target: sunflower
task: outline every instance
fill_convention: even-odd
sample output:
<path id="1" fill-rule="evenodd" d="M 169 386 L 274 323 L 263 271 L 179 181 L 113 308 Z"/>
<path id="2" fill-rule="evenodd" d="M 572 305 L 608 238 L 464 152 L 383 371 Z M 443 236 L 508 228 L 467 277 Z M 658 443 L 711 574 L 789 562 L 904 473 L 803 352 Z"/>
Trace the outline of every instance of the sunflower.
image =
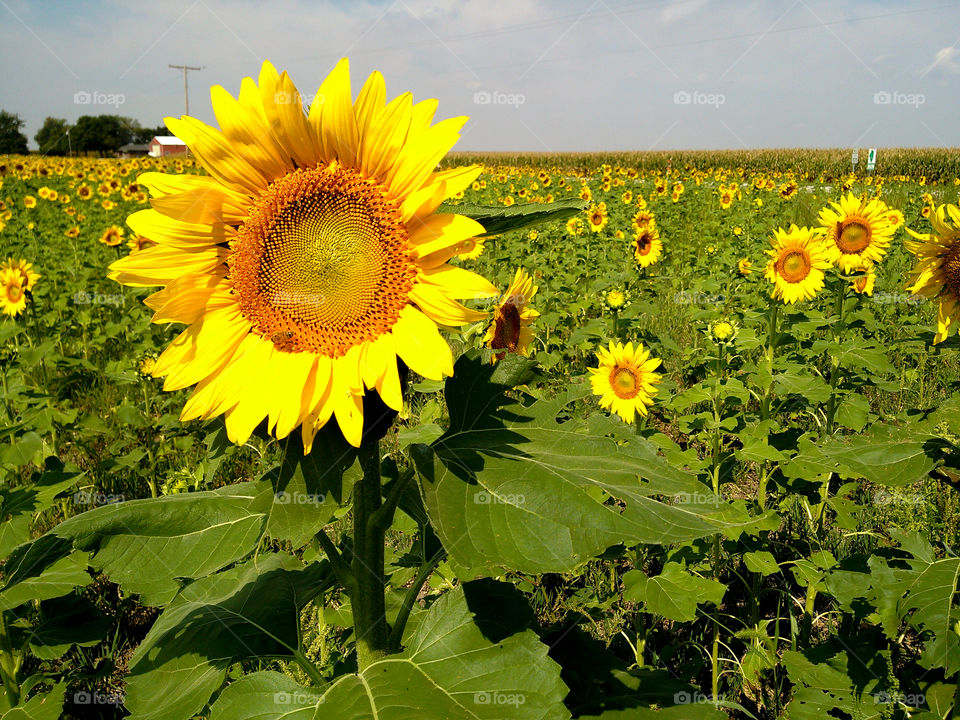
<path id="1" fill-rule="evenodd" d="M 99 238 L 99 242 L 110 247 L 117 247 L 123 242 L 124 230 L 117 226 L 109 226 Z"/>
<path id="2" fill-rule="evenodd" d="M 109 276 L 126 285 L 164 287 L 146 299 L 156 323 L 181 322 L 188 326 L 158 358 L 154 374 L 164 378 L 166 391 L 197 385 L 181 413 L 181 420 L 225 415 L 228 438 L 243 443 L 264 419 L 267 431 L 282 439 L 299 426 L 307 452 L 317 431 L 334 417 L 348 442 L 360 445 L 364 428 L 363 401 L 368 390 L 397 412 L 403 406 L 399 363 L 434 381 L 453 374 L 453 355 L 437 326 L 460 326 L 487 318 L 455 300 L 496 296 L 498 290 L 483 277 L 447 264 L 464 241 L 485 232 L 479 223 L 461 215 L 435 213 L 441 202 L 470 186 L 482 171 L 480 167 L 434 170 L 455 142 L 466 117 L 431 124 L 437 101 L 413 103 L 409 92 L 386 105 L 384 78 L 375 71 L 353 100 L 347 59 L 341 60 L 319 89 L 307 115 L 299 103 L 282 103 L 283 98 L 301 97 L 289 77 L 265 61 L 257 82 L 245 78 L 237 101 L 219 85 L 211 90 L 219 130 L 190 117 L 165 120 L 172 133 L 183 139 L 207 175 L 145 173 L 136 180 L 150 191 L 153 208 L 136 212 L 127 221 L 133 231 L 158 243 L 114 262 Z"/>
<path id="3" fill-rule="evenodd" d="M 608 213 L 606 207 L 606 203 L 602 202 L 589 208 L 587 212 L 588 222 L 589 228 L 595 233 L 601 232 L 608 223 Z"/>
<path id="4" fill-rule="evenodd" d="M 583 185 L 580 190 L 579 196 L 582 201 L 589 202 L 592 200 L 592 193 L 591 189 L 587 186 Z"/>
<path id="5" fill-rule="evenodd" d="M 64 234 L 69 238 L 73 239 L 78 237 L 80 231 L 78 226 L 72 226 L 66 230 Z"/>
<path id="6" fill-rule="evenodd" d="M 864 274 L 850 278 L 850 287 L 855 293 L 870 296 L 873 294 L 876 276 L 872 263 L 868 263 L 861 269 Z"/>
<path id="7" fill-rule="evenodd" d="M 734 341 L 739 331 L 739 326 L 737 321 L 724 319 L 708 324 L 707 329 L 707 336 L 714 342 L 718 344 L 728 344 Z"/>
<path id="8" fill-rule="evenodd" d="M 607 292 L 605 296 L 605 304 L 612 310 L 618 311 L 622 309 L 628 304 L 628 298 L 626 293 L 621 290 L 614 289 Z"/>
<path id="9" fill-rule="evenodd" d="M 904 244 L 909 252 L 915 256 L 917 262 L 911 272 L 908 288 L 914 294 L 929 299 L 936 299 L 939 303 L 937 319 L 937 331 L 933 344 L 941 343 L 950 333 L 953 325 L 957 324 L 960 307 L 960 209 L 954 205 L 940 205 L 929 217 L 934 233 L 920 234 L 908 229 L 907 231 L 916 241 L 907 240 Z"/>
<path id="10" fill-rule="evenodd" d="M 637 262 L 640 266 L 645 268 L 654 264 L 660 259 L 663 249 L 663 245 L 658 230 L 655 225 L 651 224 L 648 228 L 636 234 L 632 243 L 634 251 L 634 255 Z"/>
<path id="11" fill-rule="evenodd" d="M 136 252 L 156 245 L 153 241 L 145 237 L 135 235 L 129 239 L 126 244 L 132 251 Z"/>
<path id="12" fill-rule="evenodd" d="M 770 296 L 780 299 L 785 303 L 794 303 L 802 299 L 811 299 L 823 286 L 824 270 L 831 266 L 823 240 L 813 229 L 791 225 L 790 230 L 785 232 L 782 228 L 775 231 L 771 241 L 772 249 L 765 252 L 772 257 L 766 266 L 765 277 L 775 285 Z"/>
<path id="13" fill-rule="evenodd" d="M 583 221 L 581 217 L 575 216 L 567 220 L 565 227 L 568 234 L 577 236 L 583 233 Z"/>
<path id="14" fill-rule="evenodd" d="M 457 258 L 461 260 L 466 260 L 475 259 L 481 255 L 485 249 L 485 239 L 481 237 L 472 237 L 462 241 L 457 249 Z"/>
<path id="15" fill-rule="evenodd" d="M 634 230 L 638 233 L 643 231 L 655 225 L 655 219 L 653 213 L 642 210 L 635 214 L 631 220 L 631 224 Z"/>
<path id="16" fill-rule="evenodd" d="M 530 326 L 539 313 L 528 306 L 529 301 L 533 298 L 539 288 L 533 284 L 532 278 L 520 267 L 513 280 L 497 305 L 494 309 L 492 320 L 483 339 L 485 345 L 495 351 L 493 360 L 503 359 L 507 351 L 526 356 L 533 338 L 533 333 Z"/>
<path id="17" fill-rule="evenodd" d="M 892 208 L 888 208 L 886 215 L 887 221 L 893 226 L 894 230 L 898 228 L 904 224 L 904 218 L 903 214 L 900 210 Z"/>
<path id="18" fill-rule="evenodd" d="M 596 354 L 599 362 L 598 368 L 589 368 L 593 394 L 600 396 L 600 404 L 602 408 L 616 412 L 626 423 L 633 423 L 637 413 L 647 416 L 647 406 L 653 405 L 653 397 L 657 391 L 654 385 L 660 381 L 661 376 L 654 372 L 661 364 L 661 359 L 651 357 L 649 352 L 639 342 L 635 351 L 631 342 L 625 346 L 621 343 L 610 341 L 609 349 L 600 347 Z"/>
<path id="19" fill-rule="evenodd" d="M 730 208 L 733 202 L 733 195 L 728 191 L 723 191 L 720 195 L 720 205 L 721 209 L 726 209 Z"/>
<path id="20" fill-rule="evenodd" d="M 35 208 L 37 204 L 37 199 L 33 196 L 28 195 L 24 197 L 23 202 L 25 208 L 30 209 Z"/>
<path id="21" fill-rule="evenodd" d="M 15 317 L 23 312 L 26 306 L 27 298 L 22 276 L 18 270 L 6 269 L 0 272 L 0 310 L 8 316 Z"/>
<path id="22" fill-rule="evenodd" d="M 833 209 L 822 208 L 819 219 L 826 238 L 827 259 L 830 263 L 836 265 L 844 272 L 852 271 L 862 266 L 865 260 L 875 263 L 880 262 L 886 253 L 895 228 L 888 219 L 889 210 L 880 199 L 862 200 L 851 193 L 841 198 L 840 203 L 831 203 Z"/>
<path id="23" fill-rule="evenodd" d="M 752 262 L 747 258 L 743 258 L 738 261 L 738 270 L 739 274 L 743 276 L 747 276 L 751 274 Z"/>
<path id="24" fill-rule="evenodd" d="M 790 182 L 783 184 L 779 187 L 779 194 L 782 199 L 790 199 L 795 196 L 798 190 L 797 182 L 791 181 Z"/>
<path id="25" fill-rule="evenodd" d="M 24 290 L 30 290 L 35 286 L 37 281 L 41 276 L 32 270 L 33 265 L 24 259 L 16 261 L 11 257 L 4 262 L 0 262 L 0 274 L 10 271 L 16 272 L 20 275 L 22 285 Z"/>
<path id="26" fill-rule="evenodd" d="M 138 373 L 145 377 L 152 377 L 156 366 L 156 359 L 152 356 L 146 356 L 140 360 L 138 364 Z"/>

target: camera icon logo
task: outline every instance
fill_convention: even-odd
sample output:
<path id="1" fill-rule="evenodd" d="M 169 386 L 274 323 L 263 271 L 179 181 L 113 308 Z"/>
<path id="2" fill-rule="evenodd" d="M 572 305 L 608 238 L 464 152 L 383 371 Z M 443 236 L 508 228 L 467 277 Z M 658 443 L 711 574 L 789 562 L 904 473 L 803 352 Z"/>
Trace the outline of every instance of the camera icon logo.
<path id="1" fill-rule="evenodd" d="M 478 91 L 474 93 L 473 99 L 475 104 L 480 105 L 487 105 L 491 104 L 492 100 L 492 96 L 490 92 L 486 91 Z"/>
<path id="2" fill-rule="evenodd" d="M 892 100 L 892 96 L 890 92 L 886 91 L 879 91 L 874 94 L 873 99 L 875 104 L 880 105 L 887 105 L 891 104 Z"/>
<path id="3" fill-rule="evenodd" d="M 74 704 L 79 705 L 88 705 L 92 703 L 92 697 L 90 693 L 86 691 L 81 691 L 74 693 L 73 698 Z"/>
<path id="4" fill-rule="evenodd" d="M 691 104 L 692 100 L 692 96 L 690 92 L 686 91 L 676 91 L 673 96 L 674 103 L 680 105 L 687 105 Z"/>
<path id="5" fill-rule="evenodd" d="M 86 91 L 79 91 L 74 94 L 73 98 L 75 104 L 82 105 L 87 105 L 91 104 L 92 100 L 92 94 Z"/>

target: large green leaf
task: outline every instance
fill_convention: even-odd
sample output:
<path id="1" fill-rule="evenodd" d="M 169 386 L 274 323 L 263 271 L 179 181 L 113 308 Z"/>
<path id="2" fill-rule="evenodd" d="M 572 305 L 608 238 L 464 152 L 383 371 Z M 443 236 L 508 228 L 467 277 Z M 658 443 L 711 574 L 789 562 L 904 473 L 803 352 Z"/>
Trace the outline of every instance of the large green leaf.
<path id="1" fill-rule="evenodd" d="M 872 720 L 889 716 L 890 708 L 886 701 L 889 691 L 882 682 L 888 673 L 888 660 L 876 651 L 868 653 L 866 648 L 857 647 L 856 652 L 839 651 L 830 646 L 824 646 L 806 654 L 795 651 L 787 651 L 781 656 L 787 675 L 794 684 L 793 697 L 786 709 L 785 717 L 795 720 L 820 720 L 824 718 L 841 717 L 857 720 Z"/>
<path id="2" fill-rule="evenodd" d="M 492 367 L 483 363 L 476 353 L 462 355 L 446 388 L 451 427 L 431 446 L 414 446 L 413 451 L 428 514 L 453 563 L 465 577 L 502 574 L 504 568 L 530 573 L 568 571 L 614 544 L 659 543 L 687 540 L 712 533 L 732 521 L 733 509 L 706 489 L 693 474 L 669 465 L 650 442 L 627 432 L 620 421 L 598 413 L 586 419 L 563 419 L 570 411 L 567 406 L 587 391 L 582 389 L 562 398 L 525 405 L 505 394 L 509 387 L 529 376 L 529 366 L 510 357 Z"/>
<path id="3" fill-rule="evenodd" d="M 560 667 L 547 656 L 547 647 L 528 629 L 494 641 L 485 635 L 468 606 L 461 587 L 442 596 L 424 616 L 405 651 L 372 664 L 361 673 L 341 676 L 318 698 L 313 690 L 296 689 L 280 675 L 259 673 L 227 686 L 213 707 L 211 720 L 263 720 L 280 717 L 301 720 L 422 720 L 427 717 L 448 720 L 489 720 L 504 718 L 519 720 L 561 720 L 570 716 L 562 701 L 567 691 L 560 678 Z"/>
<path id="4" fill-rule="evenodd" d="M 485 206 L 467 203 L 445 204 L 440 207 L 439 212 L 460 214 L 474 219 L 484 227 L 485 231 L 481 237 L 499 235 L 509 231 L 523 229 L 549 222 L 561 222 L 575 215 L 587 207 L 587 203 L 578 199 L 566 199 L 547 204 L 526 203 L 509 206 Z"/>
<path id="5" fill-rule="evenodd" d="M 67 683 L 63 682 L 53 687 L 48 693 L 35 695 L 25 702 L 0 714 L 0 720 L 57 720 L 62 717 L 63 701 Z"/>
<path id="6" fill-rule="evenodd" d="M 292 656 L 299 646 L 299 611 L 316 595 L 332 583 L 328 563 L 315 563 L 305 567 L 294 556 L 270 555 L 263 558 L 255 558 L 227 571 L 199 580 L 185 587 L 160 616 L 132 657 L 125 704 L 137 720 L 174 720 L 190 718 L 201 710 L 224 680 L 229 666 L 238 660 L 268 656 Z"/>
<path id="7" fill-rule="evenodd" d="M 14 548 L 30 539 L 30 524 L 35 514 L 51 506 L 58 495 L 62 494 L 76 484 L 83 474 L 78 471 L 64 470 L 63 465 L 51 457 L 44 472 L 35 474 L 28 484 L 20 487 L 0 489 L 0 558 L 6 557 Z"/>
<path id="8" fill-rule="evenodd" d="M 275 498 L 273 488 L 268 484 L 243 483 L 208 492 L 178 494 L 155 499 L 137 500 L 103 506 L 70 518 L 33 542 L 16 548 L 6 565 L 17 569 L 7 575 L 7 582 L 0 594 L 0 606 L 9 603 L 4 598 L 17 591 L 14 586 L 29 581 L 37 584 L 55 566 L 60 569 L 64 557 L 74 548 L 90 552 L 90 565 L 106 574 L 128 593 L 140 593 L 143 604 L 160 605 L 170 602 L 181 585 L 181 579 L 204 577 L 252 553 L 263 536 L 267 515 Z"/>
<path id="9" fill-rule="evenodd" d="M 16 562 L 9 562 L 5 568 L 10 574 L 0 593 L 0 611 L 10 610 L 30 601 L 54 598 L 64 595 L 77 587 L 84 586 L 92 582 L 92 577 L 87 571 L 88 557 L 86 553 L 80 552 L 63 554 L 44 566 L 44 572 L 34 575 L 28 573 L 23 564 Z M 25 559 L 28 564 L 32 558 L 28 556 Z"/>

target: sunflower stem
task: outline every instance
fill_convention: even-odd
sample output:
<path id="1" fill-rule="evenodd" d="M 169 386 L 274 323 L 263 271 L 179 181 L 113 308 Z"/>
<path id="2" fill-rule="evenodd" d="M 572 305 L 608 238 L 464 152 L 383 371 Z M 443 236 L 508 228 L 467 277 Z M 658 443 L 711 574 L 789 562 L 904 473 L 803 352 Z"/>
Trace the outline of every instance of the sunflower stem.
<path id="1" fill-rule="evenodd" d="M 402 642 L 403 632 L 413 606 L 426 579 L 446 556 L 445 551 L 441 548 L 434 555 L 423 562 L 420 567 L 417 574 L 405 595 L 394 626 L 390 634 L 389 643 L 390 652 L 399 652 Z"/>
<path id="2" fill-rule="evenodd" d="M 352 572 L 355 581 L 351 601 L 357 654 L 358 670 L 362 671 L 388 653 L 388 634 L 385 614 L 384 545 L 385 529 L 373 520 L 381 505 L 381 487 L 379 438 L 366 436 L 361 441 L 358 455 L 363 477 L 353 487 L 353 522 L 354 526 Z"/>

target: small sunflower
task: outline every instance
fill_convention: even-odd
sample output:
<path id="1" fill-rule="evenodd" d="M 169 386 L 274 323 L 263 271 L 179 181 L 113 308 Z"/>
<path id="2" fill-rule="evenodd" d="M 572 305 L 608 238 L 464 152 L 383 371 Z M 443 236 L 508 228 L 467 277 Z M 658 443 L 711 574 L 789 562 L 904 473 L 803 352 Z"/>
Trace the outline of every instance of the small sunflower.
<path id="1" fill-rule="evenodd" d="M 37 199 L 33 196 L 28 195 L 24 197 L 23 202 L 24 206 L 29 209 L 35 208 L 37 204 Z"/>
<path id="2" fill-rule="evenodd" d="M 486 346 L 495 351 L 494 360 L 503 359 L 507 351 L 526 356 L 534 336 L 530 326 L 539 313 L 527 306 L 539 288 L 533 284 L 532 278 L 520 267 L 501 300 L 494 309 L 492 320 L 483 339 Z"/>
<path id="3" fill-rule="evenodd" d="M 463 240 L 458 249 L 457 258 L 461 260 L 470 260 L 478 258 L 485 251 L 485 239 L 481 237 L 474 237 Z"/>
<path id="4" fill-rule="evenodd" d="M 574 216 L 567 220 L 565 227 L 568 234 L 575 236 L 581 235 L 583 231 L 583 222 L 582 218 L 578 216 Z"/>
<path id="5" fill-rule="evenodd" d="M 614 289 L 607 292 L 605 296 L 605 304 L 611 309 L 617 311 L 625 307 L 628 303 L 627 294 L 621 290 Z"/>
<path id="6" fill-rule="evenodd" d="M 791 304 L 803 299 L 812 299 L 824 285 L 824 270 L 831 266 L 822 238 L 813 229 L 791 225 L 790 230 L 785 232 L 782 228 L 775 231 L 771 241 L 772 249 L 765 252 L 772 257 L 766 267 L 765 276 L 774 286 L 770 296 Z"/>
<path id="7" fill-rule="evenodd" d="M 109 226 L 99 238 L 99 242 L 110 247 L 117 247 L 122 243 L 124 235 L 124 230 L 117 226 Z"/>
<path id="8" fill-rule="evenodd" d="M 857 198 L 853 193 L 841 198 L 840 203 L 831 203 L 833 209 L 827 208 L 822 209 L 819 218 L 825 236 L 828 262 L 837 266 L 844 272 L 852 271 L 862 266 L 865 260 L 878 264 L 886 253 L 895 228 L 888 220 L 889 208 L 880 200 L 875 198 L 870 200 Z"/>
<path id="9" fill-rule="evenodd" d="M 78 226 L 72 226 L 66 230 L 64 234 L 68 237 L 73 239 L 78 237 L 80 231 Z"/>
<path id="10" fill-rule="evenodd" d="M 655 224 L 655 219 L 653 214 L 643 210 L 641 210 L 632 217 L 631 224 L 636 233 L 644 231 Z"/>
<path id="11" fill-rule="evenodd" d="M 738 261 L 738 270 L 739 274 L 743 276 L 747 276 L 751 274 L 752 262 L 747 258 L 743 258 Z"/>
<path id="12" fill-rule="evenodd" d="M 661 257 L 663 250 L 663 244 L 660 238 L 659 231 L 655 225 L 651 225 L 646 229 L 639 232 L 635 235 L 633 242 L 634 256 L 637 263 L 642 267 L 649 267 L 656 263 Z"/>
<path id="13" fill-rule="evenodd" d="M 779 187 L 779 194 L 782 199 L 790 199 L 795 196 L 798 190 L 797 182 L 791 181 L 790 182 L 783 184 Z"/>
<path id="14" fill-rule="evenodd" d="M 733 202 L 733 194 L 728 191 L 725 191 L 720 194 L 720 205 L 721 209 L 726 209 L 730 208 Z"/>
<path id="15" fill-rule="evenodd" d="M 145 356 L 138 364 L 138 373 L 145 377 L 152 377 L 156 364 L 156 358 L 152 356 Z"/>
<path id="16" fill-rule="evenodd" d="M 592 206 L 587 210 L 588 225 L 591 231 L 598 233 L 602 231 L 607 225 L 609 216 L 606 207 L 606 203 L 602 202 Z"/>
<path id="17" fill-rule="evenodd" d="M 127 247 L 136 252 L 156 245 L 156 243 L 145 237 L 138 235 L 134 235 L 126 243 Z"/>
<path id="18" fill-rule="evenodd" d="M 739 325 L 733 320 L 723 319 L 709 324 L 707 328 L 707 334 L 712 341 L 718 344 L 728 344 L 734 341 L 739 331 Z"/>
<path id="19" fill-rule="evenodd" d="M 863 295 L 872 296 L 876 278 L 874 267 L 871 263 L 868 263 L 861 269 L 864 273 L 850 279 L 850 287 L 855 293 Z"/>
<path id="20" fill-rule="evenodd" d="M 912 293 L 938 302 L 937 327 L 934 344 L 942 342 L 950 333 L 953 326 L 957 325 L 960 314 L 960 209 L 954 205 L 940 205 L 929 217 L 934 232 L 927 234 L 920 234 L 908 229 L 908 233 L 917 240 L 908 240 L 904 243 L 908 251 L 916 257 L 916 263 L 911 272 L 908 288 Z"/>
<path id="21" fill-rule="evenodd" d="M 653 404 L 653 397 L 657 391 L 655 386 L 662 377 L 654 371 L 662 364 L 660 359 L 651 357 L 649 352 L 639 342 L 635 350 L 632 343 L 625 345 L 611 341 L 608 348 L 600 347 L 596 354 L 599 362 L 598 368 L 589 368 L 593 394 L 600 397 L 600 406 L 619 415 L 624 422 L 633 423 L 637 413 L 643 416 L 647 416 L 647 407 Z"/>
<path id="22" fill-rule="evenodd" d="M 8 316 L 15 317 L 23 312 L 26 307 L 27 298 L 22 276 L 18 270 L 6 269 L 0 272 L 0 310 Z"/>

